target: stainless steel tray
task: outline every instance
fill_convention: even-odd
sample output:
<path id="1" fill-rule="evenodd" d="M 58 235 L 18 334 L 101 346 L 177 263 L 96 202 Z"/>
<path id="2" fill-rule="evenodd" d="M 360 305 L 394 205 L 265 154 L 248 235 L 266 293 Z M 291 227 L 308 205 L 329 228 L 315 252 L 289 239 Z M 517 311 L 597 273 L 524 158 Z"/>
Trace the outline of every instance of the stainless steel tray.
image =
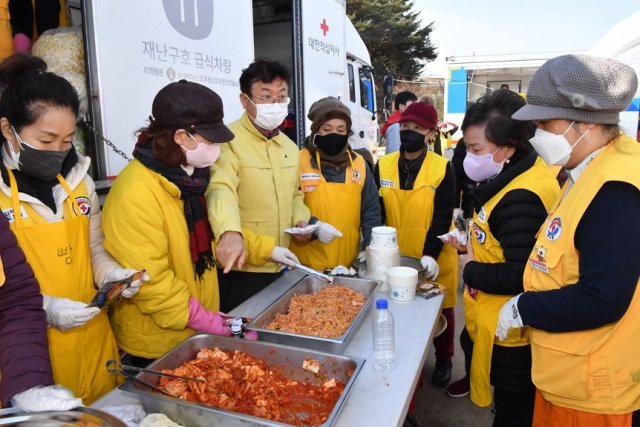
<path id="1" fill-rule="evenodd" d="M 109 427 L 126 427 L 126 424 L 113 416 L 109 414 L 95 409 L 84 407 L 80 407 L 75 409 L 67 411 L 60 411 L 34 412 L 29 413 L 21 411 L 15 408 L 9 408 L 0 410 L 0 426 L 44 426 L 48 427 L 59 426 Z"/>
<path id="2" fill-rule="evenodd" d="M 335 277 L 332 285 L 342 285 L 363 293 L 367 298 L 365 303 L 344 334 L 333 338 L 326 338 L 275 330 L 270 330 L 266 328 L 273 320 L 276 314 L 287 314 L 292 297 L 297 294 L 310 294 L 318 291 L 324 287 L 329 286 L 326 282 L 311 276 L 306 276 L 293 286 L 264 311 L 256 317 L 245 327 L 257 331 L 260 340 L 339 354 L 343 353 L 373 303 L 374 294 L 380 285 L 379 281 L 342 277 Z"/>
<path id="3" fill-rule="evenodd" d="M 358 357 L 334 355 L 308 350 L 283 346 L 276 344 L 203 334 L 190 338 L 148 366 L 151 370 L 173 369 L 186 361 L 194 359 L 201 348 L 217 347 L 225 351 L 237 350 L 262 359 L 271 365 L 279 368 L 283 374 L 295 380 L 320 384 L 321 380 L 301 368 L 305 358 L 312 358 L 319 361 L 321 365 L 320 374 L 340 380 L 346 384 L 344 391 L 335 405 L 329 417 L 322 427 L 327 427 L 333 425 L 365 361 Z M 139 394 L 147 413 L 156 412 L 163 413 L 175 422 L 188 426 L 222 425 L 234 427 L 251 425 L 270 426 L 287 426 L 287 424 L 216 408 L 159 394 L 129 380 L 119 388 Z M 159 377 L 141 373 L 137 377 L 156 385 Z"/>

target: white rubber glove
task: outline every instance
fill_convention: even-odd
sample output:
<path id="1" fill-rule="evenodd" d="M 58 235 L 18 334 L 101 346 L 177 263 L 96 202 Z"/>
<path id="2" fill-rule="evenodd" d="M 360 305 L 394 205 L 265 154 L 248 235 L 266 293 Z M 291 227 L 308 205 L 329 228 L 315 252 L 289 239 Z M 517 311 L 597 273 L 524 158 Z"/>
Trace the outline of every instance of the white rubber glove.
<path id="1" fill-rule="evenodd" d="M 295 254 L 288 249 L 283 247 L 275 246 L 269 258 L 272 261 L 287 266 L 294 267 L 296 263 L 300 263 L 298 259 Z"/>
<path id="2" fill-rule="evenodd" d="M 496 333 L 496 335 L 500 341 L 503 341 L 507 336 L 509 329 L 513 329 L 522 328 L 524 325 L 517 306 L 518 299 L 522 294 L 513 297 L 503 305 L 500 311 Z"/>
<path id="3" fill-rule="evenodd" d="M 124 280 L 138 272 L 138 270 L 130 269 L 116 268 L 107 272 L 104 277 L 102 283 L 103 284 L 110 282 Z M 150 280 L 150 277 L 144 272 L 142 279 L 134 280 L 131 283 L 126 289 L 122 291 L 121 295 L 125 298 L 130 298 L 134 296 L 139 290 L 142 283 Z"/>
<path id="4" fill-rule="evenodd" d="M 15 395 L 12 400 L 15 407 L 26 412 L 55 411 L 67 411 L 84 405 L 80 398 L 76 398 L 70 390 L 60 385 L 53 385 L 51 386 L 37 386 Z"/>
<path id="5" fill-rule="evenodd" d="M 43 308 L 46 313 L 46 318 L 48 326 L 54 326 L 62 330 L 65 330 L 81 326 L 88 322 L 100 312 L 100 308 L 96 307 L 87 308 L 85 303 L 75 301 L 65 298 L 60 298 L 47 295 L 43 295 Z"/>
<path id="6" fill-rule="evenodd" d="M 439 274 L 440 269 L 435 259 L 429 256 L 422 256 L 420 260 L 421 265 L 425 270 L 425 277 L 429 279 L 436 280 Z"/>
<path id="7" fill-rule="evenodd" d="M 318 227 L 315 232 L 319 240 L 323 243 L 327 244 L 332 242 L 336 238 L 344 236 L 340 231 L 330 224 L 321 221 L 317 221 L 316 224 Z"/>
<path id="8" fill-rule="evenodd" d="M 363 251 L 360 251 L 357 257 L 357 260 L 361 263 L 367 262 L 366 261 L 367 257 L 366 252 L 366 250 L 361 250 Z"/>

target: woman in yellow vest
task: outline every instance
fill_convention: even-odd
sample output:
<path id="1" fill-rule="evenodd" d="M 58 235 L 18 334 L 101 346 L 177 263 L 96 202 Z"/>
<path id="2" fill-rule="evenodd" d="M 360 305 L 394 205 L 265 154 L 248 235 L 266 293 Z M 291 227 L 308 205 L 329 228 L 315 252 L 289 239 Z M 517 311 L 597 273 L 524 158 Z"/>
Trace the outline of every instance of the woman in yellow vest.
<path id="1" fill-rule="evenodd" d="M 350 149 L 348 142 L 352 124 L 350 109 L 335 97 L 327 97 L 317 101 L 310 107 L 308 118 L 312 121 L 311 132 L 307 146 L 300 151 L 299 173 L 301 190 L 305 197 L 305 203 L 312 215 L 311 224 L 321 224 L 316 234 L 319 238 L 304 244 L 292 240 L 290 247 L 302 263 L 320 271 L 340 265 L 350 267 L 356 258 L 364 259 L 364 249 L 369 243 L 371 236 L 371 228 L 382 225 L 377 191 L 372 175 L 363 157 Z M 330 241 L 323 236 L 323 229 L 328 227 L 334 228 L 340 232 L 341 236 Z"/>
<path id="2" fill-rule="evenodd" d="M 447 391 L 451 397 L 459 397 L 470 392 L 472 401 L 479 406 L 489 406 L 492 402 L 491 385 L 494 389 L 495 414 L 493 426 L 526 426 L 531 424 L 535 391 L 530 375 L 531 357 L 526 329 L 510 335 L 506 341 L 498 341 L 494 335 L 500 309 L 510 297 L 523 291 L 522 275 L 537 232 L 558 195 L 560 189 L 552 173 L 528 142 L 536 126 L 531 122 L 519 122 L 511 119 L 511 115 L 526 103 L 523 98 L 511 91 L 496 91 L 480 99 L 468 109 L 462 124 L 466 149 L 463 167 L 467 176 L 478 184 L 472 191 L 474 210 L 470 241 L 467 252 L 460 260 L 465 285 L 464 298 L 465 326 L 460 339 L 465 355 L 467 372 L 465 377 L 450 386 Z"/>
<path id="3" fill-rule="evenodd" d="M 533 76 L 527 94 L 528 104 L 513 115 L 515 120 L 536 120 L 538 127 L 531 143 L 547 164 L 564 167 L 569 176 L 561 195 L 539 232 L 524 273 L 524 292 L 510 299 L 501 309 L 496 334 L 501 340 L 520 331 L 523 326 L 529 326 L 532 357 L 532 377 L 537 389 L 533 425 L 537 427 L 628 427 L 640 425 L 640 262 L 640 144 L 619 129 L 620 112 L 628 107 L 637 89 L 637 76 L 633 69 L 615 60 L 581 55 L 565 55 L 548 60 Z"/>
<path id="4" fill-rule="evenodd" d="M 231 335 L 226 319 L 218 310 L 220 305 L 211 226 L 208 217 L 204 193 L 210 181 L 210 167 L 218 158 L 222 144 L 230 141 L 235 135 L 223 124 L 223 106 L 221 98 L 211 89 L 198 83 L 181 80 L 164 86 L 155 96 L 149 126 L 141 130 L 133 153 L 134 158 L 118 176 L 105 202 L 103 224 L 105 238 L 104 245 L 111 255 L 123 265 L 146 270 L 151 278 L 134 298 L 121 302 L 110 311 L 111 323 L 119 346 L 128 353 L 128 363 L 138 366 L 145 366 L 197 332 L 221 335 Z M 248 230 L 242 230 L 250 263 L 257 265 L 270 261 L 291 265 L 295 256 L 287 249 L 275 246 L 275 239 L 268 237 L 259 239 Z"/>
<path id="5" fill-rule="evenodd" d="M 40 285 L 47 317 L 49 348 L 55 382 L 65 385 L 88 404 L 117 386 L 116 378 L 104 369 L 106 361 L 118 357 L 118 350 L 111 330 L 106 312 L 94 307 L 85 307 L 97 291 L 94 285 L 130 276 L 134 271 L 122 269 L 103 249 L 100 206 L 94 183 L 88 175 L 91 160 L 77 154 L 71 143 L 78 113 L 79 102 L 73 87 L 64 79 L 46 71 L 46 65 L 40 58 L 15 55 L 0 64 L 0 79 L 6 86 L 0 98 L 0 129 L 2 133 L 2 159 L 0 191 L 0 208 L 11 223 L 11 227 Z M 123 295 L 131 298 L 140 287 L 137 280 Z"/>
<path id="6" fill-rule="evenodd" d="M 435 280 L 447 287 L 443 312 L 448 322 L 446 330 L 434 340 L 436 351 L 436 368 L 432 377 L 432 383 L 443 388 L 449 383 L 451 374 L 455 326 L 454 308 L 457 300 L 458 263 L 456 249 L 442 243 L 438 236 L 445 234 L 450 230 L 454 206 L 455 180 L 453 168 L 445 158 L 429 150 L 428 146 L 437 136 L 437 113 L 434 107 L 418 101 L 407 107 L 400 118 L 400 151 L 383 156 L 379 161 L 374 173 L 383 205 L 383 215 L 386 224 L 397 229 L 399 246 L 401 255 L 419 259 L 426 271 L 426 276 Z"/>

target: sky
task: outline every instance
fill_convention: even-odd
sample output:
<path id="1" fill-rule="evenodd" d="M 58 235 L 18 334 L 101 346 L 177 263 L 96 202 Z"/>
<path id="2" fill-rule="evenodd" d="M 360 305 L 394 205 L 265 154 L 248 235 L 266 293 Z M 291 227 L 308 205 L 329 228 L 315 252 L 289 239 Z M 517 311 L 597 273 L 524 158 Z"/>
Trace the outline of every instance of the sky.
<path id="1" fill-rule="evenodd" d="M 431 35 L 431 39 L 438 51 L 438 58 L 424 67 L 423 75 L 444 76 L 446 71 L 444 58 L 448 56 L 483 55 L 519 53 L 557 52 L 559 55 L 571 51 L 586 51 L 592 46 L 614 25 L 640 10 L 640 0 L 428 0 L 414 0 L 414 10 L 419 12 L 424 25 L 434 21 L 434 30 Z"/>

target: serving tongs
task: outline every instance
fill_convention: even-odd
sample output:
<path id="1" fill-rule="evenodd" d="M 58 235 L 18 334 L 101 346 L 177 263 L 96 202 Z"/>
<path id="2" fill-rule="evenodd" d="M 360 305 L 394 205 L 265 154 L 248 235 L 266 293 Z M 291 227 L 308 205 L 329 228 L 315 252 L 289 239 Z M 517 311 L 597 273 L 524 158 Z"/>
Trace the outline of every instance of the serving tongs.
<path id="1" fill-rule="evenodd" d="M 295 268 L 306 273 L 310 275 L 321 279 L 329 283 L 333 283 L 333 277 L 315 270 L 311 268 L 298 263 L 295 263 Z"/>
<path id="2" fill-rule="evenodd" d="M 164 390 L 136 376 L 136 374 L 142 373 L 184 380 L 187 381 L 206 382 L 204 379 L 181 376 L 137 367 L 129 365 L 124 365 L 114 359 L 111 359 L 106 362 L 106 368 L 111 374 L 124 376 L 126 378 L 150 388 L 163 394 L 168 396 L 172 396 Z"/>

